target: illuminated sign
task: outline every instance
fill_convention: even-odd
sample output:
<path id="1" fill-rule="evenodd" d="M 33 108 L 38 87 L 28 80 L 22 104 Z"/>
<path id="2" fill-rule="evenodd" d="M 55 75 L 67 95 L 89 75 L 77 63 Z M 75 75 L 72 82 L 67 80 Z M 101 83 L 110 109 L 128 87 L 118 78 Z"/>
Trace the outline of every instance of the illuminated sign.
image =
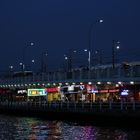
<path id="1" fill-rule="evenodd" d="M 121 95 L 128 95 L 129 90 L 123 90 L 121 93 Z"/>
<path id="2" fill-rule="evenodd" d="M 46 93 L 45 89 L 28 89 L 28 96 L 46 96 L 47 92 Z"/>
<path id="3" fill-rule="evenodd" d="M 86 86 L 87 90 L 87 93 L 98 93 L 97 87 L 94 85 L 88 85 Z"/>
<path id="4" fill-rule="evenodd" d="M 46 90 L 48 93 L 57 92 L 58 92 L 58 88 L 56 87 L 52 88 L 46 88 Z"/>
<path id="5" fill-rule="evenodd" d="M 70 85 L 72 86 L 68 86 L 68 91 L 74 91 L 74 85 Z"/>
<path id="6" fill-rule="evenodd" d="M 17 93 L 19 94 L 22 93 L 20 94 L 27 93 L 27 90 L 18 90 Z"/>
<path id="7" fill-rule="evenodd" d="M 109 92 L 112 93 L 119 92 L 119 89 L 110 89 Z"/>
<path id="8" fill-rule="evenodd" d="M 100 93 L 108 93 L 108 90 L 99 90 Z"/>

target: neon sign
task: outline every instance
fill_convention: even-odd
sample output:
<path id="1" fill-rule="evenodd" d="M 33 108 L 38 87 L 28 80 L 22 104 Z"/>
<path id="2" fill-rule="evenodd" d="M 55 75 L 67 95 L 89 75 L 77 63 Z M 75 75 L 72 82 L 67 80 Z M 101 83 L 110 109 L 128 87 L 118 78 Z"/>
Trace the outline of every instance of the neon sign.
<path id="1" fill-rule="evenodd" d="M 123 90 L 121 93 L 121 95 L 128 95 L 129 90 Z"/>
<path id="2" fill-rule="evenodd" d="M 28 89 L 28 96 L 46 96 L 47 94 L 48 93 L 44 90 L 46 89 Z"/>
<path id="3" fill-rule="evenodd" d="M 57 92 L 58 92 L 58 88 L 56 87 L 57 88 L 53 87 L 55 88 L 46 88 L 46 90 L 48 93 Z"/>

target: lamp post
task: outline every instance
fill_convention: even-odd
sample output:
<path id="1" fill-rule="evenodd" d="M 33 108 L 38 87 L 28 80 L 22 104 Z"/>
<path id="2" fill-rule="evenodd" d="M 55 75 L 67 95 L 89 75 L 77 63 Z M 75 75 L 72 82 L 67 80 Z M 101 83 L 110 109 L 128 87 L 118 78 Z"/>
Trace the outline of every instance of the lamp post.
<path id="1" fill-rule="evenodd" d="M 72 49 L 70 49 L 68 54 L 68 58 L 65 54 L 64 56 L 66 61 L 67 60 L 68 60 L 68 71 L 71 72 L 73 67 L 74 61 L 73 56 L 76 52 L 77 54 L 77 51 Z M 66 58 L 67 58 L 67 59 L 66 59 Z"/>
<path id="2" fill-rule="evenodd" d="M 112 43 L 112 67 L 114 70 L 115 66 L 115 50 L 119 50 L 120 48 L 119 44 L 120 46 L 120 42 L 115 40 L 113 40 Z"/>
<path id="3" fill-rule="evenodd" d="M 44 61 L 44 56 L 46 58 L 48 55 L 47 51 L 45 52 L 43 52 L 42 55 L 41 66 L 41 70 L 42 72 L 46 72 L 47 68 L 46 59 Z"/>
<path id="4" fill-rule="evenodd" d="M 23 60 L 22 61 L 24 62 L 19 64 L 22 66 L 22 70 L 24 71 L 25 70 L 26 62 L 26 57 L 25 59 L 26 55 L 25 57 L 26 52 L 26 48 L 34 46 L 34 43 L 32 42 L 28 45 L 23 47 Z"/>
<path id="5" fill-rule="evenodd" d="M 98 23 L 103 23 L 103 20 L 102 19 L 98 20 L 97 20 L 90 25 L 89 32 L 89 49 L 87 50 L 86 48 L 85 51 L 88 51 L 88 66 L 90 72 L 91 66 L 91 51 L 92 41 L 92 37 L 91 39 L 92 35 L 92 31 L 93 27 L 94 26 Z"/>
<path id="6" fill-rule="evenodd" d="M 96 50 L 95 53 L 97 57 L 97 64 L 101 64 L 100 65 L 104 62 L 102 62 L 102 50 Z"/>
<path id="7" fill-rule="evenodd" d="M 24 72 L 25 68 L 25 63 L 24 65 L 21 61 L 19 64 L 20 65 L 23 72 Z"/>
<path id="8" fill-rule="evenodd" d="M 64 72 L 65 70 L 68 71 L 68 56 L 64 54 L 64 62 L 65 60 L 64 65 Z"/>
<path id="9" fill-rule="evenodd" d="M 13 68 L 13 65 L 10 65 L 9 68 L 10 72 L 10 76 L 12 76 L 14 66 Z"/>

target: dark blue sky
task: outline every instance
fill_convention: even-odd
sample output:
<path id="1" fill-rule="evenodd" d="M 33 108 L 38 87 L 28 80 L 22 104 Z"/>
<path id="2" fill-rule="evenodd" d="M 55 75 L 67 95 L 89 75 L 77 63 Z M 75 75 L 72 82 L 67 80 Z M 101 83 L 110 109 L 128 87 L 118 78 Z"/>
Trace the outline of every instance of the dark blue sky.
<path id="1" fill-rule="evenodd" d="M 68 49 L 73 49 L 79 51 L 79 52 L 75 58 L 75 63 L 80 63 L 83 61 L 87 60 L 87 54 L 84 54 L 83 49 L 88 48 L 89 38 L 89 28 L 91 23 L 100 18 L 104 20 L 104 23 L 100 24 L 96 24 L 93 28 L 93 43 L 91 49 L 93 53 L 96 50 L 102 50 L 103 54 L 104 61 L 111 61 L 111 47 L 113 38 L 121 42 L 121 48 L 117 54 L 118 56 L 118 61 L 137 61 L 140 59 L 139 55 L 140 49 L 140 34 L 140 1 L 138 0 L 2 0 L 0 2 L 0 47 L 1 51 L 0 60 L 0 70 L 8 70 L 8 66 L 13 65 L 15 69 L 19 69 L 19 63 L 23 61 L 23 48 L 24 50 L 26 63 L 30 63 L 31 59 L 35 59 L 35 65 L 36 69 L 40 69 L 41 57 L 42 53 L 46 51 L 48 52 L 47 61 L 50 69 L 62 65 L 64 60 L 64 54 L 68 53 Z M 30 42 L 34 42 L 34 46 L 29 47 Z M 92 57 L 96 56 L 92 54 Z"/>

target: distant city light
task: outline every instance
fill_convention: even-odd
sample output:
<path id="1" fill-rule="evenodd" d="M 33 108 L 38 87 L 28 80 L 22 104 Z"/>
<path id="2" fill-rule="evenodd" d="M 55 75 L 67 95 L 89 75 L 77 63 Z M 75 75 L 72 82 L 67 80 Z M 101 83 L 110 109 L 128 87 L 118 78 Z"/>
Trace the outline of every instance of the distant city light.
<path id="1" fill-rule="evenodd" d="M 32 46 L 35 44 L 32 42 L 29 44 Z"/>
<path id="2" fill-rule="evenodd" d="M 104 21 L 101 19 L 98 21 L 101 23 Z"/>
<path id="3" fill-rule="evenodd" d="M 34 59 L 30 62 L 34 63 L 36 61 Z"/>
<path id="4" fill-rule="evenodd" d="M 120 49 L 120 46 L 116 46 L 116 49 Z"/>

